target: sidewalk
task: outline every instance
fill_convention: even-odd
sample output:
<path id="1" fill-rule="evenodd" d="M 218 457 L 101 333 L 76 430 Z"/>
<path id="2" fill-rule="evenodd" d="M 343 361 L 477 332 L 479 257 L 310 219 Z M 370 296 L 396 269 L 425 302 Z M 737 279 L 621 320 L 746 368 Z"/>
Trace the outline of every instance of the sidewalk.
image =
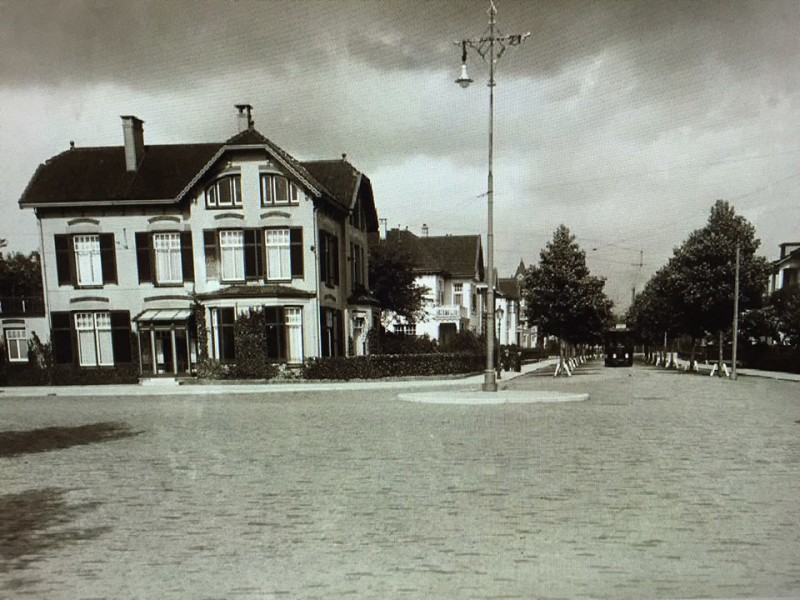
<path id="1" fill-rule="evenodd" d="M 783 381 L 787 381 L 800 382 L 800 374 L 784 372 L 759 370 L 755 369 L 739 368 L 737 371 L 737 376 L 756 377 L 766 378 Z M 711 372 L 715 365 L 710 363 L 697 363 L 697 372 L 702 375 L 710 376 Z M 678 368 L 675 370 L 684 371 L 688 371 L 689 360 L 677 359 Z M 730 373 L 730 364 L 726 365 Z M 657 367 L 658 366 L 648 364 L 647 366 Z"/>
<path id="2" fill-rule="evenodd" d="M 144 385 L 126 384 L 83 386 L 64 386 L 6 387 L 0 388 L 0 399 L 14 397 L 39 397 L 56 396 L 60 397 L 113 396 L 181 396 L 202 395 L 306 392 L 359 390 L 414 389 L 441 387 L 448 388 L 479 388 L 483 381 L 483 372 L 468 377 L 441 379 L 392 380 L 322 381 L 299 381 L 276 383 L 261 383 L 180 385 L 170 379 L 154 380 Z M 534 363 L 523 364 L 521 372 L 503 371 L 498 383 L 499 389 L 503 388 L 505 383 L 517 377 L 536 371 L 554 367 L 556 359 L 549 359 Z"/>

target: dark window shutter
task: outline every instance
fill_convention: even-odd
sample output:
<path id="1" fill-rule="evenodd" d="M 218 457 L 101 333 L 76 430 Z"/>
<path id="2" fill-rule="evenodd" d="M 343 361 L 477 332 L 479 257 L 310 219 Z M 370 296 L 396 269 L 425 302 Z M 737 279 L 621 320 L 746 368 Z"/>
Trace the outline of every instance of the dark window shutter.
<path id="1" fill-rule="evenodd" d="M 283 307 L 273 306 L 268 306 L 264 308 L 266 331 L 266 352 L 267 358 L 274 360 L 286 360 L 285 326 L 284 311 Z"/>
<path id="2" fill-rule="evenodd" d="M 114 364 L 131 363 L 132 359 L 131 336 L 130 315 L 129 311 L 111 311 L 110 315 Z"/>
<path id="3" fill-rule="evenodd" d="M 344 338 L 342 314 L 341 310 L 334 310 L 334 331 L 336 351 L 337 352 L 336 356 L 345 356 L 344 347 Z"/>
<path id="4" fill-rule="evenodd" d="M 235 313 L 234 308 L 220 308 L 218 312 L 219 318 L 219 337 L 220 343 L 219 356 L 221 362 L 226 363 L 235 361 Z"/>
<path id="5" fill-rule="evenodd" d="M 204 230 L 204 250 L 206 269 L 206 280 L 219 278 L 219 262 L 218 239 L 216 230 Z"/>
<path id="6" fill-rule="evenodd" d="M 135 239 L 137 263 L 138 279 L 139 283 L 149 282 L 153 281 L 152 271 L 151 248 L 151 234 L 147 232 L 135 232 Z"/>
<path id="7" fill-rule="evenodd" d="M 316 253 L 317 257 L 317 261 L 319 268 L 320 282 L 326 282 L 327 278 L 327 241 L 325 232 L 318 230 L 318 238 L 319 242 Z"/>
<path id="8" fill-rule="evenodd" d="M 114 233 L 99 234 L 103 283 L 118 283 L 115 253 Z"/>
<path id="9" fill-rule="evenodd" d="M 51 312 L 51 340 L 54 359 L 57 364 L 71 364 L 75 361 L 75 356 L 73 348 L 73 339 L 71 329 L 72 320 L 70 312 Z"/>
<path id="10" fill-rule="evenodd" d="M 183 280 L 193 282 L 194 280 L 194 263 L 193 254 L 192 235 L 191 231 L 187 231 L 180 234 L 181 247 L 182 269 Z"/>
<path id="11" fill-rule="evenodd" d="M 259 241 L 259 237 L 260 231 L 256 229 L 244 229 L 244 250 L 245 278 L 249 280 L 259 279 L 261 275 L 260 270 L 259 250 L 260 246 Z"/>
<path id="12" fill-rule="evenodd" d="M 301 227 L 290 228 L 290 250 L 291 274 L 293 278 L 304 278 L 303 240 L 303 231 Z"/>
<path id="13" fill-rule="evenodd" d="M 331 236 L 331 240 L 332 264 L 332 283 L 335 285 L 339 285 L 339 267 L 340 269 L 339 261 L 339 257 L 338 238 L 335 236 Z"/>
<path id="14" fill-rule="evenodd" d="M 74 255 L 71 235 L 57 234 L 54 236 L 56 256 L 56 262 L 58 285 L 75 285 L 75 276 Z"/>

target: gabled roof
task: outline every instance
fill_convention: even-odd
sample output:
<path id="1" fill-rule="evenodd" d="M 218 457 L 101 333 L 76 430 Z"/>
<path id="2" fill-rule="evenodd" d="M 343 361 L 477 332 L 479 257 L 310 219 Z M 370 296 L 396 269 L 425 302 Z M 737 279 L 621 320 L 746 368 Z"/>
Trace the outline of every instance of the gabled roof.
<path id="1" fill-rule="evenodd" d="M 800 248 L 796 248 L 796 249 L 790 252 L 781 258 L 780 258 L 773 262 L 773 269 L 777 270 L 780 267 L 784 264 L 791 262 L 795 260 L 800 259 Z"/>
<path id="2" fill-rule="evenodd" d="M 511 300 L 519 300 L 521 297 L 521 291 L 519 281 L 515 278 L 499 278 L 498 280 L 497 287 L 498 291 L 505 297 Z"/>
<path id="3" fill-rule="evenodd" d="M 481 235 L 435 236 L 418 237 L 409 231 L 396 229 L 388 232 L 387 241 L 398 243 L 408 250 L 414 263 L 414 270 L 419 274 L 439 273 L 447 275 L 453 278 L 476 278 L 481 282 L 484 278 L 484 269 L 481 240 Z"/>
<path id="4" fill-rule="evenodd" d="M 37 169 L 19 201 L 20 207 L 55 206 L 93 206 L 152 203 L 175 204 L 211 169 L 226 151 L 238 148 L 263 148 L 291 173 L 316 197 L 324 200 L 345 211 L 350 209 L 359 186 L 368 188 L 368 215 L 374 223 L 372 230 L 377 230 L 377 221 L 371 187 L 368 179 L 344 161 L 313 161 L 307 164 L 319 175 L 319 179 L 303 164 L 253 128 L 241 132 L 222 143 L 155 145 L 146 145 L 142 159 L 135 171 L 127 171 L 124 146 L 75 148 L 52 157 Z M 327 168 L 319 168 L 320 163 L 333 163 Z"/>
<path id="5" fill-rule="evenodd" d="M 328 190 L 339 207 L 347 211 L 352 210 L 355 206 L 358 195 L 363 198 L 367 221 L 367 230 L 373 232 L 378 231 L 378 220 L 371 183 L 368 177 L 360 172 L 351 164 L 343 158 L 339 160 L 327 160 L 305 161 L 301 165 L 318 181 Z"/>
<path id="6" fill-rule="evenodd" d="M 38 168 L 20 199 L 20 206 L 86 204 L 127 201 L 170 200 L 178 196 L 192 177 L 210 161 L 221 148 L 222 144 L 182 144 L 178 145 L 158 145 L 146 146 L 144 155 L 136 171 L 126 171 L 124 147 L 95 147 L 71 149 L 53 157 Z"/>

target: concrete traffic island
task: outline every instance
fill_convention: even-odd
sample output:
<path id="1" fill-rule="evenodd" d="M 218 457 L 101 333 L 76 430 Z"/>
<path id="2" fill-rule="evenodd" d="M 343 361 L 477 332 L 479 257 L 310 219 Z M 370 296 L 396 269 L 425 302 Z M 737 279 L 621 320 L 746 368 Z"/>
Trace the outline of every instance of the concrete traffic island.
<path id="1" fill-rule="evenodd" d="M 585 393 L 572 393 L 548 391 L 502 390 L 494 392 L 449 390 L 414 393 L 402 393 L 397 396 L 402 401 L 433 404 L 478 405 L 501 404 L 553 403 L 583 401 L 588 400 L 589 395 Z"/>

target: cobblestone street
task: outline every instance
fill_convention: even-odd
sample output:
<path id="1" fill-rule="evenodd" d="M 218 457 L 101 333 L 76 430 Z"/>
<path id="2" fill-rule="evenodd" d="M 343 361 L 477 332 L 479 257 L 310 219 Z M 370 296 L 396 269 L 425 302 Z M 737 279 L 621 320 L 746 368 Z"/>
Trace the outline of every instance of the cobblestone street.
<path id="1" fill-rule="evenodd" d="M 607 369 L 595 363 L 582 366 L 570 380 L 531 374 L 508 383 L 509 389 L 587 392 L 588 402 L 464 406 L 407 403 L 396 400 L 398 391 L 318 392 L 131 398 L 0 398 L 3 432 L 111 423 L 97 442 L 0 456 L 6 524 L 0 531 L 16 531 L 0 544 L 17 544 L 18 551 L 0 551 L 0 598 L 427 598 L 686 598 L 783 597 L 800 595 L 800 385 L 747 377 L 734 382 L 643 367 Z M 10 526 L 28 511 L 21 532 Z"/>

